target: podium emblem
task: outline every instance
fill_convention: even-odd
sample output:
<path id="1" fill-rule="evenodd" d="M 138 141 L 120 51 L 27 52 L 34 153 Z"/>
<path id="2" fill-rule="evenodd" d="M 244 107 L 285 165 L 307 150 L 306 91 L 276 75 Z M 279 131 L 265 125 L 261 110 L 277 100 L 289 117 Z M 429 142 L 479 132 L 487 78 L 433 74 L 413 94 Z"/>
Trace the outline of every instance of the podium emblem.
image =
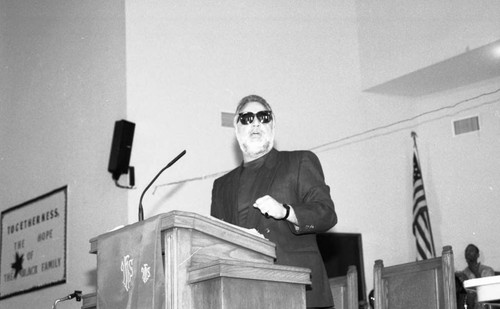
<path id="1" fill-rule="evenodd" d="M 149 264 L 144 264 L 142 268 L 141 269 L 142 275 L 142 279 L 144 283 L 148 283 L 147 282 L 151 276 L 150 269 L 151 267 L 147 265 Z"/>
<path id="2" fill-rule="evenodd" d="M 122 282 L 127 292 L 129 291 L 132 280 L 133 274 L 133 260 L 132 258 L 131 260 L 129 255 L 127 255 L 123 257 L 123 261 L 121 263 L 121 270 L 123 274 L 123 280 Z"/>

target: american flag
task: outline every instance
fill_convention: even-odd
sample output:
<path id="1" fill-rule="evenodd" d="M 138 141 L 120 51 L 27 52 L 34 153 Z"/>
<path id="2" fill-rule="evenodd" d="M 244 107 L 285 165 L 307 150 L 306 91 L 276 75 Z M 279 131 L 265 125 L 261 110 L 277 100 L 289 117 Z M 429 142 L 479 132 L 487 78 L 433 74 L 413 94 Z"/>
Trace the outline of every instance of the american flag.
<path id="1" fill-rule="evenodd" d="M 434 257 L 436 256 L 429 214 L 425 194 L 417 150 L 415 145 L 413 155 L 413 233 L 415 237 L 417 252 L 417 260 L 423 260 Z"/>

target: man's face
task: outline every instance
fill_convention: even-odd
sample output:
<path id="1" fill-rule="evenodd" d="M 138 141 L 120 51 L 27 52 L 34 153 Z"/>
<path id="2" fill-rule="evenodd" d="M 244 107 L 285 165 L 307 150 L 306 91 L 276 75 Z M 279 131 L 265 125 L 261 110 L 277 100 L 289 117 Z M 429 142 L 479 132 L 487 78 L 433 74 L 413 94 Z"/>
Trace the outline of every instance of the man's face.
<path id="1" fill-rule="evenodd" d="M 255 116 L 252 122 L 245 125 L 238 121 L 238 115 L 236 115 L 235 122 L 235 133 L 241 149 L 244 155 L 244 160 L 247 161 L 259 158 L 270 151 L 272 149 L 274 142 L 274 132 L 275 122 L 273 119 L 268 123 L 261 123 L 259 119 Z M 248 102 L 243 108 L 240 113 L 246 113 L 251 112 L 255 114 L 262 111 L 266 111 L 266 108 L 261 104 L 257 102 Z"/>
<path id="2" fill-rule="evenodd" d="M 465 251 L 465 258 L 468 263 L 471 262 L 476 262 L 479 256 L 479 254 L 475 247 L 471 246 L 468 246 Z"/>

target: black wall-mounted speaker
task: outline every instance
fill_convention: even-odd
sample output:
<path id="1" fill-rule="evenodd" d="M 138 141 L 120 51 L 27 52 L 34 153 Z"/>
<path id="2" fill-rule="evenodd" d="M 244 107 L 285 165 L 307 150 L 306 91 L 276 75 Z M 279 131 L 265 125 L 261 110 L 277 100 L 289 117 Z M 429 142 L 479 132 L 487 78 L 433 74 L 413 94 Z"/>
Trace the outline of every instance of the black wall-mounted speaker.
<path id="1" fill-rule="evenodd" d="M 127 174 L 128 172 L 131 153 L 134 133 L 135 128 L 135 124 L 131 122 L 125 120 L 115 121 L 113 137 L 111 148 L 108 170 L 112 175 L 113 179 L 117 180 L 122 174 Z"/>

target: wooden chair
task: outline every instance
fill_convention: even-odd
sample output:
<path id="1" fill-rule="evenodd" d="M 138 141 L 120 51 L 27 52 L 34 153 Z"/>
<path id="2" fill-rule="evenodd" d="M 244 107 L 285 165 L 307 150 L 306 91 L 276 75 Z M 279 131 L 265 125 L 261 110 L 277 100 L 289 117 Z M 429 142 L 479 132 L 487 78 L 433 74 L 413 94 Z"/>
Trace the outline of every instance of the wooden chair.
<path id="1" fill-rule="evenodd" d="M 421 308 L 432 309 L 456 309 L 456 295 L 454 271 L 453 252 L 451 246 L 445 246 L 440 257 L 386 267 L 384 267 L 382 260 L 375 261 L 374 270 L 374 283 L 375 309 Z"/>
<path id="2" fill-rule="evenodd" d="M 334 300 L 335 305 L 335 309 L 358 309 L 358 289 L 357 270 L 355 265 L 348 266 L 348 271 L 346 276 L 342 276 L 330 278 L 329 279 L 330 286 Z"/>

